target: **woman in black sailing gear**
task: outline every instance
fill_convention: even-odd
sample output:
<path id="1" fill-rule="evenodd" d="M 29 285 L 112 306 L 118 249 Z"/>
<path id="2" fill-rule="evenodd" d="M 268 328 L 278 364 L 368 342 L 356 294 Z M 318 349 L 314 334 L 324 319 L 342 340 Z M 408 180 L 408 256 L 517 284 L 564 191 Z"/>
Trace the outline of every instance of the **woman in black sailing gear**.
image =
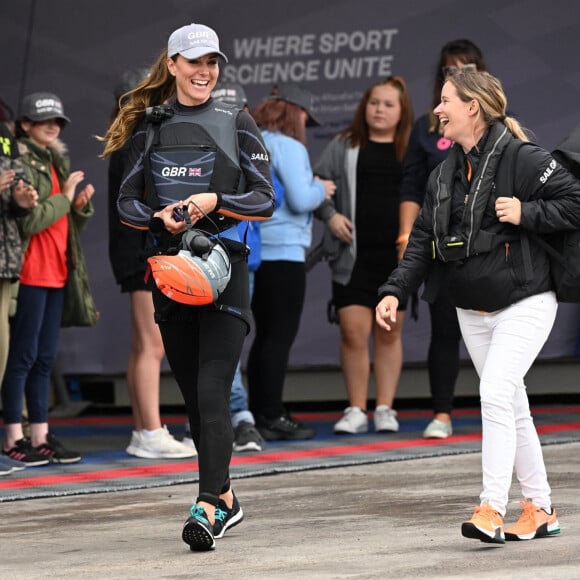
<path id="1" fill-rule="evenodd" d="M 273 213 L 274 199 L 267 153 L 259 130 L 250 115 L 236 107 L 212 99 L 211 94 L 218 79 L 220 61 L 226 61 L 214 29 L 193 22 L 174 31 L 147 78 L 130 91 L 117 117 L 105 135 L 104 158 L 130 140 L 127 169 L 121 186 L 118 207 L 121 220 L 134 227 L 149 230 L 155 255 L 150 261 L 157 286 L 154 290 L 155 317 L 160 328 L 168 361 L 184 398 L 199 463 L 199 493 L 183 529 L 182 538 L 193 551 L 211 550 L 226 530 L 242 521 L 243 513 L 230 485 L 229 466 L 232 452 L 233 434 L 229 411 L 230 388 L 249 323 L 248 271 L 246 246 L 239 239 L 236 226 L 239 220 L 269 219 Z M 191 280 L 178 277 L 185 271 L 207 272 L 205 282 L 215 293 L 207 304 L 200 304 Z M 229 283 L 216 289 L 212 268 L 220 270 L 224 253 Z M 191 243 L 181 248 L 186 237 Z"/>

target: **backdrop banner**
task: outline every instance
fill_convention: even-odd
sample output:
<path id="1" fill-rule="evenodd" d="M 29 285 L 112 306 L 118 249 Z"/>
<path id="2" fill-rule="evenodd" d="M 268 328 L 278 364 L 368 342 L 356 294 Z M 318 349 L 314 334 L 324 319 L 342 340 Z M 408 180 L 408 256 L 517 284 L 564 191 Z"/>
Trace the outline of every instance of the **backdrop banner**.
<path id="1" fill-rule="evenodd" d="M 567 0 L 489 0 L 478 5 L 457 0 L 400 2 L 328 0 L 294 0 L 281 17 L 280 8 L 262 0 L 212 2 L 201 0 L 196 2 L 139 0 L 84 2 L 72 0 L 2 2 L 0 9 L 1 97 L 17 112 L 22 95 L 36 91 L 52 91 L 60 96 L 72 121 L 61 135 L 69 147 L 73 169 L 82 169 L 97 190 L 93 200 L 97 212 L 82 238 L 95 301 L 101 317 L 95 328 L 63 329 L 60 343 L 59 366 L 67 374 L 117 374 L 125 372 L 130 342 L 129 300 L 115 284 L 108 259 L 107 208 L 107 162 L 98 158 L 103 147 L 94 136 L 104 134 L 114 102 L 113 90 L 121 73 L 131 68 L 149 66 L 165 46 L 171 31 L 193 21 L 214 27 L 230 63 L 221 68 L 222 79 L 242 83 L 252 108 L 265 97 L 276 82 L 296 82 L 314 94 L 317 115 L 324 125 L 309 130 L 309 149 L 313 163 L 329 140 L 349 123 L 362 94 L 371 83 L 395 73 L 406 78 L 417 117 L 430 107 L 434 69 L 442 44 L 455 38 L 469 38 L 481 47 L 492 72 L 501 79 L 509 99 L 509 109 L 532 131 L 538 144 L 550 150 L 580 122 L 580 71 L 578 65 L 580 14 Z M 339 366 L 339 328 L 326 322 L 326 307 L 331 288 L 328 265 L 321 263 L 309 273 L 306 302 L 298 337 L 291 354 L 291 367 Z M 540 357 L 549 358 L 574 355 L 580 327 L 580 306 L 561 304 L 555 328 Z M 419 321 L 405 320 L 404 357 L 407 362 L 425 362 L 430 334 L 428 308 L 421 301 Z M 322 229 L 316 223 L 312 240 L 317 243 Z"/>

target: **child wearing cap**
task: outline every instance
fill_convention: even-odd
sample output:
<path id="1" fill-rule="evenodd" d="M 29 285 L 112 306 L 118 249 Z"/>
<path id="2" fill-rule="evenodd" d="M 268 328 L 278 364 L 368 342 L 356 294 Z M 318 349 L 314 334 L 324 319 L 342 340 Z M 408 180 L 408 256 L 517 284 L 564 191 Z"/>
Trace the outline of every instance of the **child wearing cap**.
<path id="1" fill-rule="evenodd" d="M 6 439 L 2 448 L 3 453 L 30 466 L 44 465 L 53 462 L 65 464 L 78 462 L 81 458 L 80 454 L 65 447 L 49 430 L 48 421 L 50 378 L 57 352 L 59 332 L 63 315 L 65 288 L 71 267 L 68 256 L 76 256 L 76 265 L 83 263 L 77 227 L 82 227 L 93 214 L 91 199 L 95 190 L 89 183 L 77 194 L 77 188 L 84 179 L 83 171 L 70 172 L 64 144 L 58 139 L 62 129 L 71 120 L 65 115 L 60 97 L 50 93 L 34 93 L 24 97 L 21 114 L 16 121 L 16 136 L 27 177 L 38 193 L 38 205 L 27 215 L 18 219 L 24 255 L 16 311 L 12 322 L 8 361 L 2 384 L 2 403 Z M 24 437 L 22 424 L 23 401 L 26 397 L 31 439 Z"/>

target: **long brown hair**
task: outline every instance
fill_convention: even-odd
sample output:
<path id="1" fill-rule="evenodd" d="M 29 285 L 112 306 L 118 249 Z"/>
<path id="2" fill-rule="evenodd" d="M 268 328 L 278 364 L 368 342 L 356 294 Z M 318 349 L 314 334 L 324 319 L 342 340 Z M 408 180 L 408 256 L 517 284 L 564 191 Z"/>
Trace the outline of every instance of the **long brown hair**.
<path id="1" fill-rule="evenodd" d="M 149 75 L 119 99 L 119 111 L 104 136 L 96 138 L 106 143 L 101 157 L 106 158 L 113 152 L 121 148 L 131 136 L 138 123 L 144 115 L 147 107 L 163 104 L 176 94 L 175 78 L 169 72 L 167 66 L 167 48 L 159 56 L 151 68 Z"/>
<path id="2" fill-rule="evenodd" d="M 386 79 L 378 82 L 369 87 L 365 92 L 356 110 L 350 126 L 340 132 L 339 136 L 349 140 L 353 146 L 358 146 L 363 149 L 368 143 L 369 128 L 366 119 L 366 109 L 373 90 L 378 87 L 385 86 L 392 86 L 398 91 L 401 108 L 401 113 L 399 121 L 396 128 L 394 141 L 397 160 L 401 161 L 404 157 L 407 147 L 413 123 L 413 110 L 406 84 L 403 78 L 399 76 L 391 76 Z"/>
<path id="3" fill-rule="evenodd" d="M 305 124 L 302 120 L 302 109 L 297 105 L 278 99 L 268 99 L 257 105 L 252 114 L 257 124 L 261 129 L 280 132 L 299 141 L 306 146 L 306 129 Z"/>

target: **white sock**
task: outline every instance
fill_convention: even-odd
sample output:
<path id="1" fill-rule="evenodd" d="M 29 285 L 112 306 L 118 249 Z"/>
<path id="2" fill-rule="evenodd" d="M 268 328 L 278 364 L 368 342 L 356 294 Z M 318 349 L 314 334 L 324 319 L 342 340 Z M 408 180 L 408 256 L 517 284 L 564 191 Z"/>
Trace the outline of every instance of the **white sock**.
<path id="1" fill-rule="evenodd" d="M 157 428 L 159 429 L 151 430 L 147 430 L 145 429 L 141 430 L 141 434 L 147 439 L 150 439 L 154 437 L 156 433 L 161 431 L 164 429 L 160 428 Z"/>

